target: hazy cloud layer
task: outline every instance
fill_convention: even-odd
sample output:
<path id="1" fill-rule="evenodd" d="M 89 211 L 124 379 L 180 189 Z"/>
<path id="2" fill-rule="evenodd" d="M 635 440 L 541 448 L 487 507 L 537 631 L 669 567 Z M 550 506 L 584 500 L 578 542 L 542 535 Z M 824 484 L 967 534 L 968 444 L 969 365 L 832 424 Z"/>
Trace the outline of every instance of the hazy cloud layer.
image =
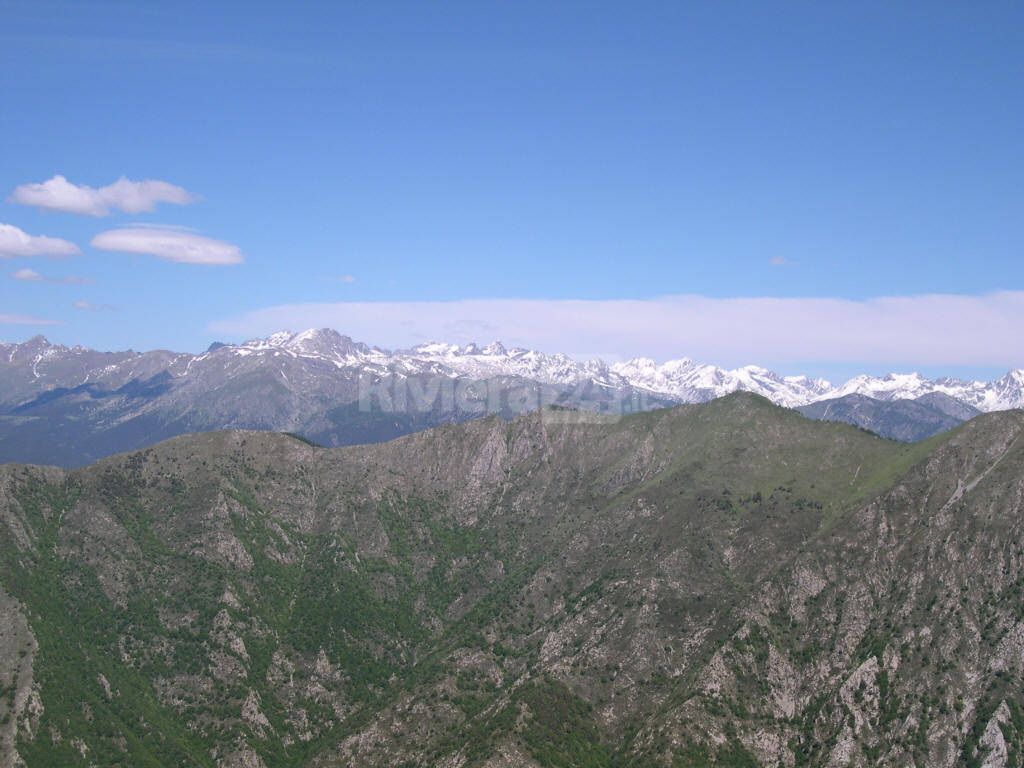
<path id="1" fill-rule="evenodd" d="M 16 271 L 10 274 L 10 278 L 20 281 L 31 282 L 43 282 L 53 284 L 80 285 L 95 283 L 95 279 L 77 276 L 53 277 L 45 276 L 31 269 L 25 268 Z"/>
<path id="2" fill-rule="evenodd" d="M 109 215 L 114 210 L 135 214 L 154 210 L 157 203 L 164 202 L 182 205 L 193 202 L 196 198 L 184 189 L 169 183 L 157 180 L 132 181 L 123 176 L 114 183 L 97 189 L 88 186 L 71 184 L 64 176 L 56 175 L 45 182 L 25 184 L 16 188 L 8 199 L 13 202 L 45 209 L 98 217 Z"/>
<path id="3" fill-rule="evenodd" d="M 239 248 L 232 244 L 193 233 L 175 230 L 147 228 L 132 228 L 106 231 L 95 236 L 91 242 L 92 246 L 102 250 L 151 255 L 174 262 L 204 265 L 232 265 L 242 263 L 244 259 Z"/>
<path id="4" fill-rule="evenodd" d="M 76 245 L 66 240 L 44 236 L 33 236 L 12 225 L 0 223 L 0 258 L 44 256 L 53 256 L 60 257 L 77 255 L 81 252 Z"/>
<path id="5" fill-rule="evenodd" d="M 715 298 L 687 295 L 645 300 L 474 300 L 438 302 L 296 304 L 270 307 L 210 325 L 211 332 L 240 338 L 261 335 L 285 328 L 331 327 L 367 343 L 396 348 L 433 340 L 462 343 L 497 340 L 550 352 L 561 351 L 578 358 L 600 356 L 610 361 L 641 355 L 661 361 L 685 356 L 729 366 L 753 363 L 778 367 L 793 363 L 873 363 L 897 366 L 954 365 L 1024 366 L 1024 292 L 1008 291 L 978 296 L 930 295 L 852 300 L 833 298 Z"/>
<path id="6" fill-rule="evenodd" d="M 63 325 L 64 321 L 35 317 L 35 316 L 20 314 L 12 314 L 0 313 L 0 324 L 35 325 Z"/>

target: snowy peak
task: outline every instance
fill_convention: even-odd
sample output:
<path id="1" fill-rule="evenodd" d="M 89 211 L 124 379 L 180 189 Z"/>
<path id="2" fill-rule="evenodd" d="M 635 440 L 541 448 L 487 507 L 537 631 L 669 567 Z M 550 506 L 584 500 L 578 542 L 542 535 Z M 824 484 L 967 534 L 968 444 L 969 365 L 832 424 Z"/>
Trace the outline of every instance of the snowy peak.
<path id="1" fill-rule="evenodd" d="M 431 341 L 417 346 L 403 353 L 407 354 L 434 358 L 451 357 L 474 356 L 503 357 L 509 354 L 500 341 L 495 341 L 485 347 L 481 348 L 474 341 L 461 347 L 453 344 Z"/>
<path id="2" fill-rule="evenodd" d="M 791 407 L 808 402 L 832 387 L 828 382 L 801 377 L 785 378 L 767 369 L 752 365 L 730 370 L 711 365 L 698 365 L 688 358 L 668 361 L 659 366 L 650 358 L 635 358 L 629 362 L 612 365 L 611 370 L 635 386 L 685 402 L 703 402 L 739 390 L 760 394 L 781 405 Z"/>
<path id="3" fill-rule="evenodd" d="M 993 410 L 1007 408 L 1024 408 L 1024 371 L 1016 368 L 991 384 L 992 390 L 991 394 L 993 402 L 1000 404 L 1001 408 L 987 408 Z M 984 406 L 975 406 L 985 410 Z"/>
<path id="4" fill-rule="evenodd" d="M 464 346 L 434 342 L 419 345 L 409 350 L 394 353 L 394 357 L 408 366 L 417 363 L 432 363 L 446 368 L 450 375 L 482 379 L 506 376 L 522 377 L 549 384 L 574 385 L 607 374 L 607 367 L 601 361 L 580 363 L 562 354 L 549 355 L 535 351 L 518 348 L 507 348 L 499 341 L 495 341 L 482 348 L 473 342 Z"/>
<path id="5" fill-rule="evenodd" d="M 1010 387 L 1024 387 L 1024 370 L 1015 367 L 995 383 Z"/>
<path id="6" fill-rule="evenodd" d="M 354 355 L 364 355 L 369 353 L 369 348 L 364 344 L 354 342 L 350 337 L 342 335 L 331 329 L 311 329 L 295 335 L 285 346 L 285 347 L 299 354 L 332 358 L 346 357 Z"/>
<path id="7" fill-rule="evenodd" d="M 470 344 L 463 348 L 456 345 L 431 341 L 416 346 L 411 349 L 406 351 L 407 354 L 415 356 L 437 357 L 442 356 L 455 356 L 463 354 L 478 354 L 478 349 L 476 344 Z M 401 351 L 396 354 L 403 354 Z"/>
<path id="8" fill-rule="evenodd" d="M 24 358 L 26 360 L 42 354 L 46 354 L 67 349 L 59 345 L 52 345 L 43 335 L 37 335 L 22 343 L 13 345 L 9 353 L 9 361 L 14 362 Z"/>
<path id="9" fill-rule="evenodd" d="M 355 342 L 349 337 L 340 334 L 333 329 L 321 328 L 295 333 L 285 330 L 276 332 L 265 338 L 250 340 L 229 349 L 246 352 L 271 350 L 288 352 L 296 356 L 318 358 L 334 362 L 370 354 L 370 349 L 364 344 Z"/>
<path id="10" fill-rule="evenodd" d="M 918 373 L 902 374 L 891 373 L 881 377 L 872 377 L 861 375 L 853 378 L 834 391 L 829 397 L 840 397 L 849 394 L 863 394 L 880 400 L 901 399 L 914 399 L 935 389 L 936 384 L 926 379 Z"/>

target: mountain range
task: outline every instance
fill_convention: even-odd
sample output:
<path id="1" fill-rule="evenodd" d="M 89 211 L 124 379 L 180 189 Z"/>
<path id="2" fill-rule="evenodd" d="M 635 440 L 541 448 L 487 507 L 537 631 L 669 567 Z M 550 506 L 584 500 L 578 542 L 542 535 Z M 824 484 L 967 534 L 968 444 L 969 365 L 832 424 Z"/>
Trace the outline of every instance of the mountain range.
<path id="1" fill-rule="evenodd" d="M 821 420 L 845 422 L 873 431 L 882 436 L 907 442 L 922 440 L 950 429 L 980 414 L 979 410 L 941 392 L 933 391 L 915 398 L 884 400 L 854 393 L 835 398 L 816 401 L 796 408 L 802 415 Z"/>
<path id="2" fill-rule="evenodd" d="M 656 768 L 869 766 L 1016 767 L 1024 754 L 1024 412 L 987 413 L 927 441 L 900 444 L 846 425 L 813 421 L 750 393 L 736 393 L 710 401 L 618 417 L 550 407 L 506 420 L 494 415 L 365 446 L 319 448 L 296 437 L 268 432 L 227 431 L 183 436 L 74 470 L 11 464 L 0 466 L 0 766 L 98 766 L 562 768 Z"/>
<path id="3" fill-rule="evenodd" d="M 892 374 L 882 377 L 858 376 L 839 386 L 803 376 L 783 376 L 753 365 L 731 370 L 682 359 L 662 363 L 642 358 L 609 365 L 600 360 L 577 361 L 565 355 L 503 346 L 499 341 L 486 346 L 432 343 L 394 352 L 365 345 L 326 328 L 296 333 L 283 331 L 237 345 L 216 343 L 199 355 L 160 350 L 109 352 L 52 344 L 40 335 L 20 344 L 0 343 L 0 461 L 24 461 L 73 466 L 185 432 L 238 428 L 290 431 L 327 446 L 384 440 L 441 423 L 460 421 L 493 412 L 507 417 L 552 403 L 618 414 L 685 403 L 701 403 L 735 391 L 748 391 L 816 417 L 843 419 L 900 439 L 927 436 L 980 413 L 1024 406 L 1024 372 L 1016 368 L 997 381 L 928 380 L 916 374 Z M 812 405 L 852 396 L 896 404 L 872 409 L 847 404 L 830 410 Z M 962 405 L 958 416 L 933 407 L 921 397 L 945 397 Z M 885 418 L 866 417 L 867 411 L 887 413 Z"/>

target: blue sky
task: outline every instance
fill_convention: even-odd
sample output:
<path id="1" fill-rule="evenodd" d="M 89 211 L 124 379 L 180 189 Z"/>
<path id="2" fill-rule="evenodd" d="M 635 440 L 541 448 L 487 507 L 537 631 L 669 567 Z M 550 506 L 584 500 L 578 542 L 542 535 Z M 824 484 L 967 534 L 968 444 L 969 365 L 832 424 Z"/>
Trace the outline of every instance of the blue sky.
<path id="1" fill-rule="evenodd" d="M 0 225 L 73 243 L 81 253 L 57 259 L 10 248 L 0 263 L 0 338 L 17 341 L 42 332 L 52 340 L 101 348 L 201 350 L 210 342 L 328 323 L 369 343 L 396 347 L 432 337 L 517 343 L 580 355 L 682 357 L 729 365 L 756 362 L 783 370 L 833 376 L 895 369 L 989 377 L 1023 363 L 1023 244 L 1024 7 L 1016 3 L 322 3 L 0 2 Z M 138 212 L 112 191 L 93 215 L 39 207 L 15 190 L 57 177 L 97 191 L 120 179 L 165 181 L 182 196 Z M 92 246 L 97 235 L 127 228 L 211 238 L 238 249 L 238 264 L 204 265 Z M 624 310 L 621 300 L 653 302 L 664 297 L 692 297 L 685 313 L 654 302 L 623 319 L 629 331 L 595 335 L 596 320 Z M 878 347 L 843 344 L 843 322 L 875 327 Z M 740 317 L 734 299 L 791 299 L 766 320 L 762 303 Z M 952 315 L 961 332 L 938 344 L 929 320 Z M 822 313 L 814 299 L 846 300 L 852 312 Z M 832 334 L 803 335 L 802 327 L 832 323 Z M 895 309 L 878 297 L 923 297 Z M 47 282 L 72 276 L 95 282 Z M 565 300 L 585 302 L 567 314 Z"/>

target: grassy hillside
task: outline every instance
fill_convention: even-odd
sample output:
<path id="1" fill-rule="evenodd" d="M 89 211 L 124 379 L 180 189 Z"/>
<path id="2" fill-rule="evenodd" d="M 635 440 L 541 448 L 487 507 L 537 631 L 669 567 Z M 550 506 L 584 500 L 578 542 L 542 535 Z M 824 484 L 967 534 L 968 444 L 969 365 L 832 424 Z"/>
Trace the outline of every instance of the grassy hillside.
<path id="1" fill-rule="evenodd" d="M 187 436 L 71 471 L 12 465 L 0 468 L 0 627 L 0 764 L 55 765 L 508 765 L 571 766 L 806 765 L 977 765 L 1002 748 L 1007 766 L 1021 764 L 1024 549 L 1018 504 L 1024 496 L 1024 414 L 987 415 L 927 442 L 907 446 L 845 425 L 813 422 L 753 395 L 738 394 L 710 402 L 613 419 L 556 409 L 445 426 L 377 445 L 324 450 L 288 435 L 226 431 Z"/>

